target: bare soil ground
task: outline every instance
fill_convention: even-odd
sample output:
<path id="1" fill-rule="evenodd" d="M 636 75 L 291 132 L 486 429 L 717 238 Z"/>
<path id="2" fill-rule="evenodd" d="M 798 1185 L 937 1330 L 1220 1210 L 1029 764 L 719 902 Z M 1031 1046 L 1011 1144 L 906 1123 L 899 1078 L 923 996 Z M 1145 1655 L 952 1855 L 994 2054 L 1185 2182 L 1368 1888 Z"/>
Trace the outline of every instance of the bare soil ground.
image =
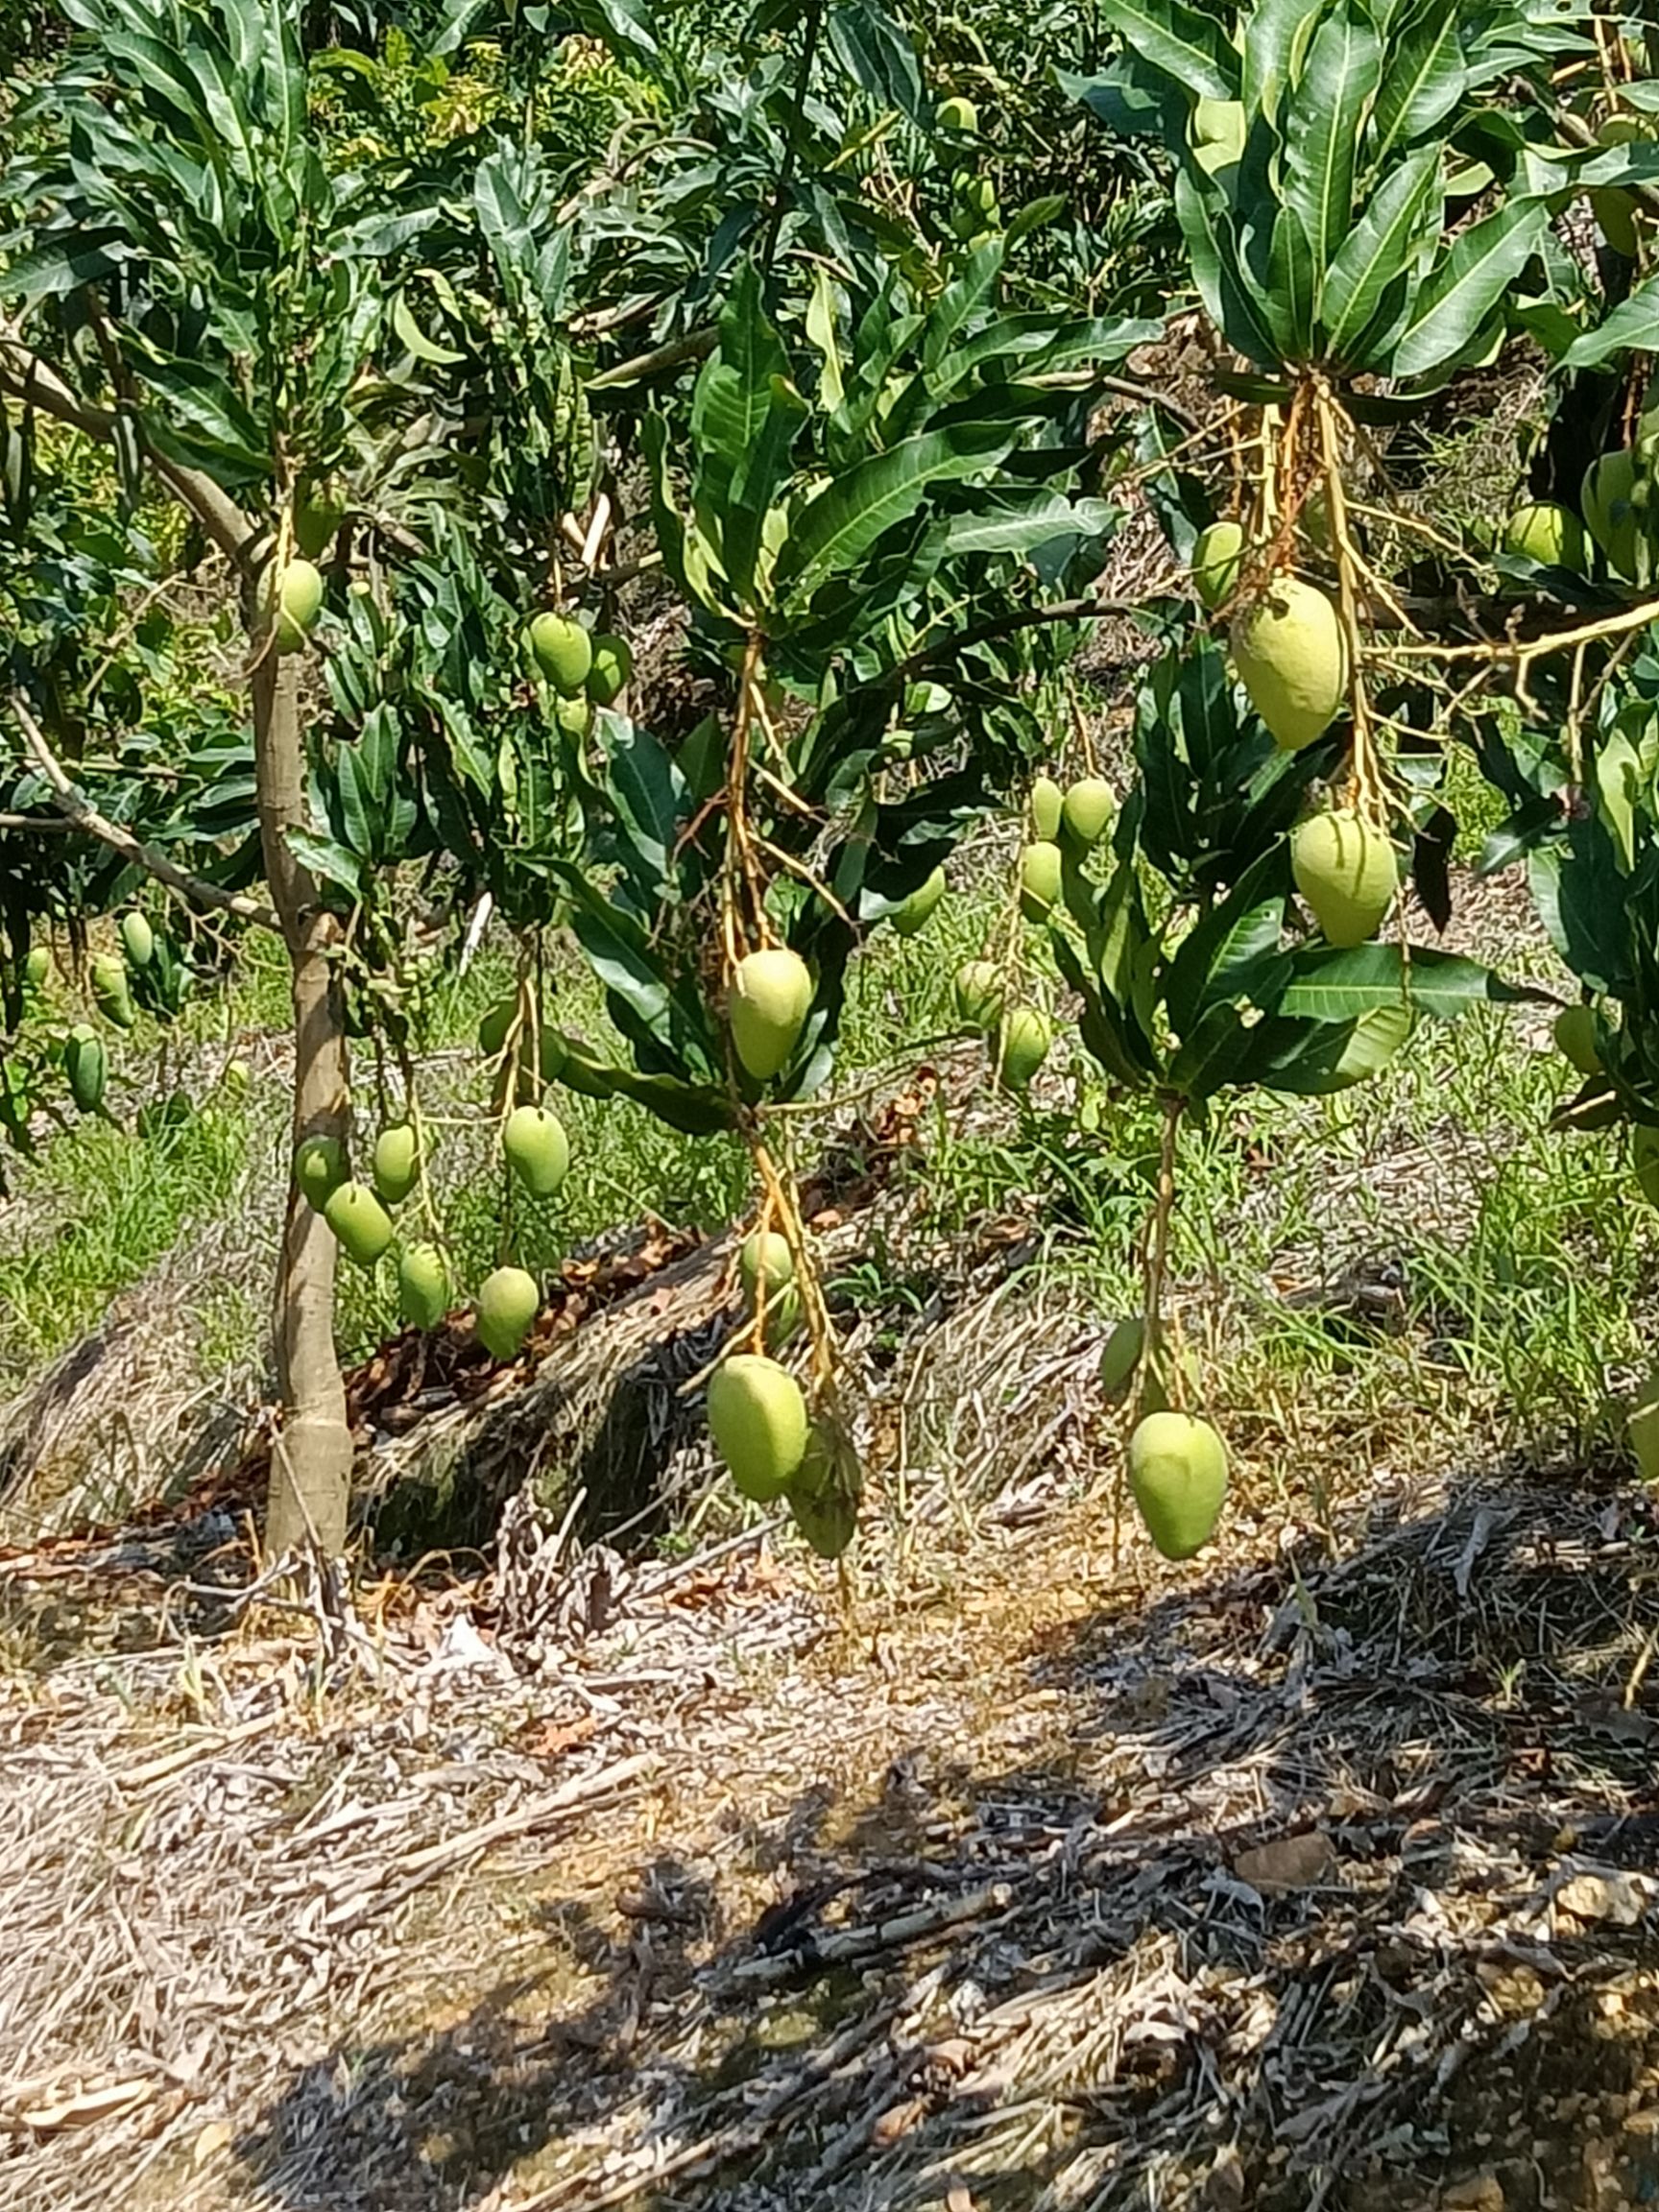
<path id="1" fill-rule="evenodd" d="M 528 2207 L 1604 2207 L 1659 2197 L 1658 1551 L 1646 1501 L 1581 1473 L 1532 1482 L 1492 1469 L 1382 1496 L 1340 1560 L 1236 1519 L 1227 1560 L 1165 1570 L 1130 1536 L 1114 1568 L 1110 1480 L 1082 1401 L 1046 1467 L 970 1529 L 941 1507 L 899 1552 L 875 1529 L 860 1590 L 765 1535 L 650 1569 L 565 1549 L 520 1506 L 493 1574 L 475 1582 L 316 1590 L 290 1615 L 229 1594 L 172 1529 L 13 1557 L 0 1582 L 8 1670 L 0 1703 L 0 2202 L 12 2212 L 261 2206 L 290 2212 L 527 2212 Z"/>

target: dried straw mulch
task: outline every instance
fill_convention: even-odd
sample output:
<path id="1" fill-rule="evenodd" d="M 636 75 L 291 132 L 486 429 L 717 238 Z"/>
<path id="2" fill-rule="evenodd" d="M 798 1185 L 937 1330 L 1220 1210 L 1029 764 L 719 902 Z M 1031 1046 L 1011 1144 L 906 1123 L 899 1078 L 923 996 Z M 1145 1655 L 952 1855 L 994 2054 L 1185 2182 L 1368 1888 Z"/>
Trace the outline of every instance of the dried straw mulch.
<path id="1" fill-rule="evenodd" d="M 1117 1575 L 1086 1392 L 1049 1377 L 1070 1415 L 1018 1495 L 965 1536 L 941 1494 L 914 1499 L 907 1564 L 873 1524 L 862 1584 L 845 1611 L 831 1577 L 782 1539 L 751 1534 L 649 1568 L 570 1547 L 525 1503 L 509 1516 L 494 1572 L 469 1587 L 315 1588 L 285 1617 L 258 1593 L 216 1594 L 210 1564 L 164 1584 L 130 1546 L 98 1573 L 58 1547 L 9 1571 L 12 1670 L 1 1705 L 0 2204 L 25 2212 L 118 2205 L 396 2212 L 810 2207 L 1508 2207 L 1630 2205 L 1659 2188 L 1659 1990 L 1655 1527 L 1642 1501 L 1620 1489 L 1493 1479 L 1392 1513 L 1384 1501 L 1339 1561 L 1283 1548 L 1239 1513 L 1227 1561 L 1165 1572 L 1132 1543 Z M 52 1652 L 75 1589 L 80 1648 Z"/>

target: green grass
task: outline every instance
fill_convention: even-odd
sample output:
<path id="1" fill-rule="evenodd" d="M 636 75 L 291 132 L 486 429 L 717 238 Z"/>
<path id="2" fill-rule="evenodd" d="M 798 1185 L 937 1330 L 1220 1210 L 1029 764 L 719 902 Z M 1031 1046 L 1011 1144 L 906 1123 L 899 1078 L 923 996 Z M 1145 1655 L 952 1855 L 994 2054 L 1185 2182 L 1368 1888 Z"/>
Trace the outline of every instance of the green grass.
<path id="1" fill-rule="evenodd" d="M 1544 1022 L 1493 1008 L 1452 1027 L 1429 1022 L 1378 1081 L 1329 1099 L 1225 1098 L 1184 1139 L 1171 1260 L 1178 1302 L 1204 1363 L 1205 1392 L 1246 1434 L 1301 1436 L 1326 1419 L 1371 1435 L 1412 1414 L 1545 1451 L 1604 1435 L 1607 1373 L 1639 1361 L 1656 1306 L 1655 1217 L 1640 1203 L 1616 1136 L 1564 1137 L 1547 1125 L 1570 1080 L 1557 1055 L 1522 1041 Z M 920 1061 L 973 1070 L 966 1115 L 936 1103 L 924 1121 L 923 1228 L 948 1242 L 1013 1214 L 1029 1230 L 1046 1284 L 1106 1322 L 1138 1308 L 1141 1236 L 1151 1193 L 1157 1119 L 1150 1102 L 1111 1094 L 1070 1030 L 1041 934 L 1025 931 L 1022 992 L 1058 1014 L 1055 1053 L 1030 1106 L 997 1094 L 979 1047 L 957 1039 L 950 987 L 958 962 L 1005 946 L 1010 843 L 988 836 L 955 867 L 958 888 L 916 939 L 877 932 L 852 975 L 836 1092 L 856 1097 L 872 1070 L 904 1082 Z M 156 1069 L 154 1031 L 116 1041 L 114 1101 L 128 1127 L 81 1121 L 15 1169 L 18 1201 L 0 1220 L 0 1380 L 12 1384 L 82 1334 L 184 1235 L 253 1205 L 274 1236 L 286 1104 L 280 1067 L 287 986 L 276 949 L 260 949 L 225 997 L 192 1006 L 166 1046 L 172 1070 Z M 493 950 L 439 995 L 420 1083 L 437 1139 L 431 1164 L 436 1223 L 463 1296 L 504 1256 L 545 1272 L 585 1240 L 649 1216 L 714 1231 L 753 1204 L 749 1163 L 734 1139 L 684 1139 L 629 1103 L 553 1094 L 572 1137 L 572 1174 L 556 1203 L 530 1204 L 506 1185 L 475 1033 L 478 1017 L 511 983 L 506 957 Z M 267 1321 L 262 1283 L 208 1281 L 194 1303 L 206 1371 L 259 1356 Z M 1283 1295 L 1387 1264 L 1404 1286 L 1393 1330 L 1357 1334 L 1318 1304 Z M 372 1274 L 342 1267 L 340 1336 L 349 1358 L 396 1327 L 394 1266 L 386 1261 Z M 875 1246 L 843 1291 L 877 1305 L 895 1330 L 928 1293 L 910 1254 Z M 182 1077 L 199 1109 L 181 1129 L 146 1140 L 135 1132 L 130 1069 L 149 1070 L 159 1093 Z M 592 977 L 575 965 L 554 976 L 554 1019 L 617 1051 Z M 253 1087 L 241 1098 L 214 1086 L 232 1051 L 253 1063 Z M 793 1124 L 804 1162 L 827 1126 L 806 1116 Z M 358 1048 L 361 1094 L 373 1097 L 373 1062 Z M 411 1200 L 404 1232 L 426 1234 Z"/>

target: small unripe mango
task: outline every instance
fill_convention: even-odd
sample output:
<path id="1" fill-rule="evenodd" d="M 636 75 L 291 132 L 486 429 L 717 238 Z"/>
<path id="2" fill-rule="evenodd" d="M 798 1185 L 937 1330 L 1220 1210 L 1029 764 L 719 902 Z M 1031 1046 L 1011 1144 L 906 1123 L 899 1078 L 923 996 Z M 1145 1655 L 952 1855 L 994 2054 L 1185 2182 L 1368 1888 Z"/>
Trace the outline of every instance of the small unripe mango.
<path id="1" fill-rule="evenodd" d="M 1632 1153 L 1638 1186 L 1650 1205 L 1659 1208 L 1659 1129 L 1649 1124 L 1637 1124 L 1632 1141 Z"/>
<path id="2" fill-rule="evenodd" d="M 1577 516 L 1557 502 L 1542 501 L 1522 506 L 1508 518 L 1502 542 L 1505 553 L 1550 566 L 1582 572 L 1587 560 L 1583 526 Z"/>
<path id="3" fill-rule="evenodd" d="M 298 488 L 291 510 L 294 537 L 301 554 L 313 562 L 321 559 L 335 540 L 348 509 L 347 495 L 339 478 L 330 476 L 318 479 L 306 477 Z"/>
<path id="4" fill-rule="evenodd" d="M 372 1267 L 392 1244 L 394 1234 L 392 1219 L 372 1189 L 357 1182 L 344 1182 L 330 1194 L 323 1210 L 326 1221 L 346 1254 L 359 1265 Z"/>
<path id="5" fill-rule="evenodd" d="M 1191 572 L 1195 589 L 1204 608 L 1214 612 L 1233 596 L 1238 588 L 1246 542 L 1244 528 L 1236 519 L 1224 518 L 1213 523 L 1200 533 L 1193 546 Z"/>
<path id="6" fill-rule="evenodd" d="M 92 960 L 90 967 L 90 989 L 95 1007 L 111 1024 L 123 1029 L 132 1028 L 135 1019 L 135 1011 L 131 1000 L 127 972 L 122 960 L 112 955 L 99 955 Z"/>
<path id="7" fill-rule="evenodd" d="M 108 1056 L 102 1040 L 89 1024 L 81 1023 L 72 1028 L 63 1049 L 64 1070 L 71 1095 L 78 1110 L 84 1114 L 95 1113 L 103 1103 L 108 1081 Z"/>
<path id="8" fill-rule="evenodd" d="M 414 1128 L 407 1124 L 398 1124 L 383 1130 L 376 1139 L 372 1157 L 372 1180 L 376 1193 L 388 1205 L 400 1204 L 414 1187 L 419 1173 L 420 1154 Z"/>
<path id="9" fill-rule="evenodd" d="M 1636 483 L 1636 459 L 1630 451 L 1621 448 L 1599 456 L 1587 467 L 1580 488 L 1580 506 L 1586 527 L 1616 573 L 1627 581 L 1636 581 L 1639 566 L 1638 548 L 1642 523 L 1630 498 Z"/>
<path id="10" fill-rule="evenodd" d="M 811 1009 L 813 990 L 810 971 L 796 952 L 777 947 L 750 953 L 737 963 L 732 976 L 728 1012 L 733 1044 L 740 1063 L 755 1079 L 765 1082 L 776 1076 L 790 1060 Z"/>
<path id="11" fill-rule="evenodd" d="M 779 1291 L 794 1282 L 795 1264 L 787 1238 L 776 1231 L 756 1231 L 744 1240 L 739 1253 L 739 1274 L 746 1298 L 751 1305 L 755 1303 L 760 1284 L 764 1281 L 769 1292 Z"/>
<path id="12" fill-rule="evenodd" d="M 553 1196 L 563 1185 L 569 1167 L 569 1144 L 565 1129 L 556 1115 L 542 1106 L 521 1105 L 509 1116 L 503 1133 L 503 1148 L 508 1164 L 527 1190 L 536 1197 Z"/>
<path id="13" fill-rule="evenodd" d="M 349 1170 L 345 1149 L 340 1140 L 334 1136 L 317 1135 L 304 1139 L 296 1152 L 294 1173 L 296 1186 L 314 1211 L 322 1212 L 334 1191 L 346 1182 Z"/>
<path id="14" fill-rule="evenodd" d="M 976 134 L 978 128 L 978 115 L 974 103 L 964 95 L 952 95 L 941 102 L 936 112 L 938 125 L 943 130 L 965 135 Z"/>
<path id="15" fill-rule="evenodd" d="M 1028 803 L 1031 825 L 1036 840 L 1051 843 L 1058 838 L 1064 805 L 1064 792 L 1058 782 L 1046 774 L 1035 779 L 1030 789 Z"/>
<path id="16" fill-rule="evenodd" d="M 1292 872 L 1297 889 L 1312 912 L 1329 945 L 1345 949 L 1360 945 L 1374 933 L 1385 914 L 1397 889 L 1398 872 L 1394 849 L 1385 834 L 1352 811 L 1334 810 L 1309 817 L 1291 834 Z"/>
<path id="17" fill-rule="evenodd" d="M 32 946 L 23 962 L 22 978 L 25 986 L 33 990 L 39 990 L 48 979 L 51 968 L 51 956 L 48 948 L 43 943 Z"/>
<path id="18" fill-rule="evenodd" d="M 1063 856 L 1058 844 L 1039 840 L 1026 846 L 1022 855 L 1020 903 L 1022 913 L 1030 921 L 1041 923 L 1048 919 L 1055 902 L 1060 898 L 1063 878 Z"/>
<path id="19" fill-rule="evenodd" d="M 325 598 L 325 581 L 320 571 L 308 558 L 295 558 L 277 571 L 274 565 L 265 568 L 265 586 L 278 652 L 289 653 L 302 649 L 316 623 Z"/>
<path id="20" fill-rule="evenodd" d="M 1227 1455 L 1220 1437 L 1210 1424 L 1178 1411 L 1158 1411 L 1142 1418 L 1128 1444 L 1129 1487 L 1156 1549 L 1167 1559 L 1184 1560 L 1192 1557 L 1212 1536 L 1223 1502 L 1227 1480 Z"/>
<path id="21" fill-rule="evenodd" d="M 555 691 L 571 699 L 583 691 L 592 665 L 592 643 L 589 633 L 576 621 L 552 612 L 542 612 L 532 620 L 528 632 L 531 653 L 541 673 Z"/>
<path id="22" fill-rule="evenodd" d="M 757 1503 L 771 1503 L 781 1495 L 804 1457 L 808 1436 L 808 1417 L 802 1390 L 785 1369 L 763 1355 L 736 1354 L 724 1361 L 709 1383 L 708 1417 L 711 1436 L 740 1493 Z"/>
<path id="23" fill-rule="evenodd" d="M 1076 850 L 1089 851 L 1096 845 L 1110 824 L 1116 809 L 1116 795 L 1111 784 L 1103 778 L 1088 777 L 1073 781 L 1066 791 L 1062 809 L 1061 833 L 1063 840 Z"/>
<path id="24" fill-rule="evenodd" d="M 953 997 L 960 1019 L 971 1028 L 987 1033 L 996 1028 L 1000 1019 L 1005 999 L 1005 989 L 1001 974 L 996 964 L 988 960 L 976 959 L 966 962 L 959 968 L 953 980 Z"/>
<path id="25" fill-rule="evenodd" d="M 126 960 L 132 970 L 141 971 L 149 967 L 155 955 L 155 941 L 153 929 L 146 916 L 139 910 L 131 910 L 122 917 L 119 926 L 119 933 Z"/>
<path id="26" fill-rule="evenodd" d="M 1324 592 L 1292 577 L 1275 578 L 1261 600 L 1235 620 L 1232 635 L 1233 655 L 1240 678 L 1256 710 L 1282 750 L 1296 751 L 1315 741 L 1329 728 L 1345 704 L 1349 670 L 1346 641 L 1336 607 Z"/>
<path id="27" fill-rule="evenodd" d="M 592 636 L 590 664 L 585 686 L 589 700 L 600 707 L 611 707 L 625 687 L 633 673 L 633 656 L 628 642 L 620 637 L 602 633 Z"/>
<path id="28" fill-rule="evenodd" d="M 482 1284 L 475 1301 L 474 1313 L 476 1337 L 497 1360 L 509 1360 L 517 1355 L 540 1309 L 540 1291 L 535 1278 L 517 1266 L 505 1266 L 495 1269 Z"/>
<path id="29" fill-rule="evenodd" d="M 436 1328 L 443 1320 L 449 1303 L 449 1280 L 444 1258 L 437 1246 L 424 1241 L 408 1247 L 400 1255 L 397 1271 L 398 1306 L 402 1318 L 413 1326 L 425 1330 Z"/>
<path id="30" fill-rule="evenodd" d="M 901 902 L 887 917 L 897 934 L 907 937 L 917 934 L 931 917 L 945 895 L 948 885 L 945 870 L 940 866 L 935 868 L 926 878 Z"/>
<path id="31" fill-rule="evenodd" d="M 1589 1078 L 1604 1072 L 1599 1044 L 1597 1019 L 1593 1006 L 1581 1003 L 1563 1008 L 1554 1021 L 1552 1034 L 1558 1049 L 1580 1075 Z"/>
<path id="32" fill-rule="evenodd" d="M 1036 1009 L 1018 1006 L 1005 1013 L 998 1031 L 996 1051 L 996 1067 L 1000 1079 L 1011 1089 L 1024 1092 L 1050 1049 L 1051 1035 L 1046 1019 Z"/>

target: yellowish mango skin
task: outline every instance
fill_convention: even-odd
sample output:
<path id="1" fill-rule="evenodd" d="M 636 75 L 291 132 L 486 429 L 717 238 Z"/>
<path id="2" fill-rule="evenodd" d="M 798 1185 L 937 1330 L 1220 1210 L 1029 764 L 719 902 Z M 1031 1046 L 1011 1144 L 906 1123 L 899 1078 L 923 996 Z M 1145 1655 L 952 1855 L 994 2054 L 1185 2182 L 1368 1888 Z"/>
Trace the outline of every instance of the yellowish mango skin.
<path id="1" fill-rule="evenodd" d="M 1292 576 L 1275 578 L 1259 602 L 1235 619 L 1231 639 L 1235 665 L 1254 707 L 1281 750 L 1297 752 L 1323 736 L 1347 701 L 1348 649 L 1337 608 L 1324 591 Z"/>

